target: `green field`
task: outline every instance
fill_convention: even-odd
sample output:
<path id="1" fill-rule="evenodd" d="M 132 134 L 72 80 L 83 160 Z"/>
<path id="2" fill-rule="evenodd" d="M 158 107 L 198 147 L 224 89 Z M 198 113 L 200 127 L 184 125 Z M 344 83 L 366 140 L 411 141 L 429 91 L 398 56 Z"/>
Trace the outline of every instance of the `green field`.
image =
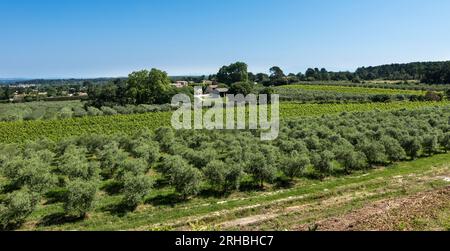
<path id="1" fill-rule="evenodd" d="M 89 116 L 80 118 L 76 118 L 53 120 L 19 121 L 9 122 L 0 122 L 0 142 L 5 143 L 19 143 L 46 137 L 53 140 L 58 140 L 73 136 L 78 136 L 86 134 L 113 134 L 117 133 L 132 134 L 144 128 L 153 130 L 163 126 L 170 126 L 171 116 L 172 112 L 157 112 L 153 113 L 123 115 L 105 116 Z M 448 106 L 450 102 L 404 102 L 382 103 L 350 104 L 311 104 L 281 103 L 281 109 L 280 113 L 282 118 L 290 118 L 310 116 L 319 116 L 327 114 L 334 114 L 344 112 L 359 112 L 370 111 L 375 109 L 380 110 L 414 109 L 423 107 Z"/>

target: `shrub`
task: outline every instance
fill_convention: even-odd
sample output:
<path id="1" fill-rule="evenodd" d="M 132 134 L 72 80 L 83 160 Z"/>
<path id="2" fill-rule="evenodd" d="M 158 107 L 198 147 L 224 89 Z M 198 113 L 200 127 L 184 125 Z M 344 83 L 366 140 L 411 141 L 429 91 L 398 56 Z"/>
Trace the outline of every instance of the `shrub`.
<path id="1" fill-rule="evenodd" d="M 378 94 L 371 96 L 370 99 L 372 102 L 390 102 L 392 98 L 390 95 L 384 94 Z"/>
<path id="2" fill-rule="evenodd" d="M 253 89 L 253 86 L 251 82 L 238 82 L 233 84 L 232 84 L 230 89 L 229 92 L 233 94 L 241 94 L 245 96 L 251 93 Z"/>
<path id="3" fill-rule="evenodd" d="M 83 117 L 88 115 L 88 114 L 85 109 L 84 109 L 80 107 L 77 107 L 73 108 L 73 116 L 76 117 Z"/>
<path id="4" fill-rule="evenodd" d="M 25 189 L 21 189 L 23 190 L 16 191 L 8 195 L 7 196 L 3 204 L 0 204 L 0 229 L 6 230 L 16 228 L 20 226 L 30 214 L 34 211 L 39 200 L 39 196 Z"/>
<path id="5" fill-rule="evenodd" d="M 144 175 L 135 175 L 128 173 L 124 176 L 123 201 L 124 205 L 131 207 L 135 207 L 141 203 L 146 195 L 148 194 L 152 186 L 152 182 L 150 178 Z"/>
<path id="6" fill-rule="evenodd" d="M 117 111 L 111 108 L 106 106 L 103 106 L 100 108 L 104 115 L 117 115 Z"/>
<path id="7" fill-rule="evenodd" d="M 90 107 L 87 108 L 87 112 L 89 116 L 100 116 L 104 114 L 101 110 L 95 107 L 90 106 Z"/>
<path id="8" fill-rule="evenodd" d="M 128 106 L 114 106 L 113 108 L 117 113 L 125 115 L 126 114 L 133 114 L 134 108 L 134 106 L 130 105 L 126 105 Z"/>
<path id="9" fill-rule="evenodd" d="M 95 198 L 97 191 L 97 183 L 94 181 L 88 181 L 78 179 L 70 181 L 67 186 L 67 191 L 66 195 L 64 199 L 64 207 L 65 213 L 71 215 L 75 215 L 84 218 L 88 212 L 92 209 Z"/>
<path id="10" fill-rule="evenodd" d="M 442 101 L 443 97 L 444 96 L 440 93 L 432 92 L 433 91 L 429 91 L 425 94 L 424 99 L 427 101 L 435 101 L 437 102 Z"/>

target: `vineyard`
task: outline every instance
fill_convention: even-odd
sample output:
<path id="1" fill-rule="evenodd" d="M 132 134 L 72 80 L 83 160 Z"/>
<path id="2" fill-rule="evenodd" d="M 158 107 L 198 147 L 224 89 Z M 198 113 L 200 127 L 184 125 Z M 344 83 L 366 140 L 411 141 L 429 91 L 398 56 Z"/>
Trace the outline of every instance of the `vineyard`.
<path id="1" fill-rule="evenodd" d="M 406 90 L 394 89 L 372 88 L 356 87 L 352 87 L 333 85 L 287 85 L 289 86 L 278 87 L 281 89 L 298 89 L 314 91 L 324 91 L 340 93 L 359 94 L 376 94 L 397 95 L 401 94 L 406 95 L 422 95 L 426 93 L 424 91 L 416 90 Z"/>
<path id="2" fill-rule="evenodd" d="M 109 135 L 119 133 L 130 135 L 140 130 L 145 128 L 153 130 L 163 126 L 170 126 L 171 116 L 172 112 L 151 112 L 151 113 L 104 116 L 89 116 L 78 118 L 74 118 L 54 120 L 39 120 L 4 122 L 0 122 L 0 142 L 7 143 L 18 143 L 41 138 L 48 138 L 54 140 L 64 139 L 73 136 L 78 136 L 88 134 L 105 134 Z M 425 107 L 437 107 L 449 105 L 449 102 L 395 102 L 391 103 L 339 104 L 311 104 L 281 103 L 280 110 L 282 119 L 300 117 L 317 116 L 347 112 L 358 112 L 371 111 L 375 109 L 380 110 L 414 109 Z"/>
<path id="3" fill-rule="evenodd" d="M 365 81 L 362 83 L 356 83 L 345 81 L 320 81 L 300 82 L 296 84 L 301 85 L 324 86 L 330 86 L 353 87 L 370 88 L 381 89 L 386 89 L 405 90 L 428 91 L 437 91 L 441 92 L 446 90 L 449 88 L 444 85 L 421 84 L 416 81 L 406 81 L 408 82 L 401 81 L 375 80 L 373 81 Z"/>

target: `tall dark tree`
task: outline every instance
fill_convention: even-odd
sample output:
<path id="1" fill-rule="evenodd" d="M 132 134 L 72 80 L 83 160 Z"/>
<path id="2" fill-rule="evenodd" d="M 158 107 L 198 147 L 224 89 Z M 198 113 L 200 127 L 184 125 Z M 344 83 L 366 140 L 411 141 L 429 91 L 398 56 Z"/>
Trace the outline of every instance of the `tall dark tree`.
<path id="1" fill-rule="evenodd" d="M 286 76 L 281 68 L 277 66 L 275 66 L 270 69 L 270 84 L 273 85 L 277 86 L 282 85 L 286 85 L 288 82 L 288 80 Z"/>
<path id="2" fill-rule="evenodd" d="M 242 62 L 237 62 L 227 66 L 223 66 L 219 71 L 217 74 L 217 81 L 221 83 L 228 84 L 228 85 L 233 83 L 240 82 L 246 82 L 249 80 L 248 71 L 248 65 Z"/>

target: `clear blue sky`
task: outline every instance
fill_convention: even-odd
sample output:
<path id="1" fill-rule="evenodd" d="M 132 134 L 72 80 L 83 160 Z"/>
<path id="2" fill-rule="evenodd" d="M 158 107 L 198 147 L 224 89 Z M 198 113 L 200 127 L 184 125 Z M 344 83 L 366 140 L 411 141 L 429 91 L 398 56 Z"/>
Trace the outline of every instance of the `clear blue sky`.
<path id="1" fill-rule="evenodd" d="M 330 70 L 353 70 L 359 66 L 399 62 L 450 60 L 450 1 L 446 0 L 52 0 L 0 0 L 0 78 L 15 77 L 37 78 L 123 76 L 134 70 L 156 67 L 165 70 L 171 75 L 214 73 L 220 66 L 240 60 L 248 63 L 252 72 L 267 72 L 271 66 L 277 65 L 289 72 L 303 71 L 308 67 L 325 67 Z"/>

